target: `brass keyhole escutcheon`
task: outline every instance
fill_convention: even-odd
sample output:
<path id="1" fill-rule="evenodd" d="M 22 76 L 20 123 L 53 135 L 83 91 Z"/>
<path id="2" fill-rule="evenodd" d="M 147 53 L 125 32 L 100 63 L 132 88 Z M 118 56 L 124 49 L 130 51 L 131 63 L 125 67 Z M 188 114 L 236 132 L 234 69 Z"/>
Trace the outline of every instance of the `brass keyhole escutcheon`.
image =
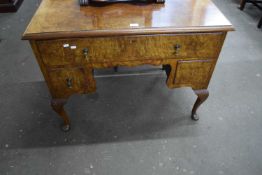
<path id="1" fill-rule="evenodd" d="M 88 52 L 89 52 L 88 48 L 84 48 L 83 50 L 83 54 L 86 60 L 88 60 Z"/>
<path id="2" fill-rule="evenodd" d="M 72 88 L 73 87 L 72 78 L 68 78 L 67 77 L 66 82 L 68 88 Z"/>
<path id="3" fill-rule="evenodd" d="M 179 44 L 175 44 L 174 47 L 174 54 L 177 55 L 179 54 L 179 50 L 181 49 L 181 45 Z"/>

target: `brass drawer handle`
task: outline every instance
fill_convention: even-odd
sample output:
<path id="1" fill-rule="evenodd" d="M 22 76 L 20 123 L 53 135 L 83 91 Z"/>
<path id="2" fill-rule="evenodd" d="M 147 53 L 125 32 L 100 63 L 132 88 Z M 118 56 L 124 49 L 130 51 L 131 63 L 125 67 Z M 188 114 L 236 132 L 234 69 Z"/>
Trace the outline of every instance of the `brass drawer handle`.
<path id="1" fill-rule="evenodd" d="M 179 50 L 181 49 L 181 45 L 179 44 L 175 44 L 174 49 L 174 54 L 177 55 L 179 54 Z"/>
<path id="2" fill-rule="evenodd" d="M 72 88 L 73 87 L 72 78 L 67 78 L 66 80 L 66 84 L 68 88 Z"/>
<path id="3" fill-rule="evenodd" d="M 84 48 L 83 50 L 83 54 L 84 54 L 86 61 L 88 58 L 88 48 Z"/>

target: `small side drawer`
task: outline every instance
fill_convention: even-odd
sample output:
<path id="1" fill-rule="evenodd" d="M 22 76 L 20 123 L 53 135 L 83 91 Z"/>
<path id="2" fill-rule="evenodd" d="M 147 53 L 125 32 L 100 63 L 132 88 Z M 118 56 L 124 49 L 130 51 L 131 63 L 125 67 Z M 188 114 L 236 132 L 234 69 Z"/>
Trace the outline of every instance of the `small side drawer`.
<path id="1" fill-rule="evenodd" d="M 48 72 L 49 76 L 49 77 L 53 93 L 54 94 L 59 97 L 65 97 L 70 95 L 74 93 L 82 93 L 86 90 L 87 86 L 88 85 L 86 79 L 85 81 L 85 76 L 84 69 L 78 68 L 73 68 L 69 69 L 54 69 Z"/>
<path id="2" fill-rule="evenodd" d="M 174 84 L 177 86 L 187 86 L 191 87 L 195 89 L 203 89 L 207 88 L 208 84 L 213 72 L 213 70 L 215 66 L 215 61 L 213 60 L 185 60 L 187 61 L 182 60 L 177 62 L 176 72 L 175 75 Z"/>
<path id="3" fill-rule="evenodd" d="M 43 41 L 37 41 L 37 46 L 40 53 L 42 59 L 45 64 L 46 65 L 50 66 L 77 65 L 81 63 L 81 61 L 83 61 L 82 57 L 76 57 L 75 52 L 77 48 L 76 47 L 76 43 L 72 44 L 70 41 L 71 45 L 67 44 L 70 42 L 66 42 L 63 40 L 45 40 Z"/>

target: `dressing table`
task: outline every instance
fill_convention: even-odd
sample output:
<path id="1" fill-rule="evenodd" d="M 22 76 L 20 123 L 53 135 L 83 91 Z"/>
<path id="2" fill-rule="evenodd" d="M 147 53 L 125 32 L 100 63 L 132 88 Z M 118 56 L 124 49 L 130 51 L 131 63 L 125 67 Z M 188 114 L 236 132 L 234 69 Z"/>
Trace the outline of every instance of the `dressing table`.
<path id="1" fill-rule="evenodd" d="M 170 88 L 191 87 L 197 96 L 197 99 L 193 107 L 191 116 L 193 120 L 198 120 L 196 113 L 197 109 L 207 98 L 209 94 L 207 89 L 227 33 L 234 30 L 233 26 L 210 0 L 166 0 L 165 4 L 158 4 L 154 3 L 146 4 L 139 4 L 117 3 L 100 7 L 90 6 L 80 6 L 77 0 L 43 0 L 23 35 L 23 40 L 29 40 L 38 63 L 43 74 L 51 95 L 51 105 L 53 109 L 63 120 L 63 124 L 62 129 L 67 132 L 70 128 L 70 121 L 64 107 L 69 97 L 73 94 L 82 94 L 91 93 L 96 91 L 96 83 L 93 72 L 94 69 L 107 68 L 119 66 L 135 66 L 147 64 L 157 66 L 162 65 L 167 74 L 166 85 Z"/>

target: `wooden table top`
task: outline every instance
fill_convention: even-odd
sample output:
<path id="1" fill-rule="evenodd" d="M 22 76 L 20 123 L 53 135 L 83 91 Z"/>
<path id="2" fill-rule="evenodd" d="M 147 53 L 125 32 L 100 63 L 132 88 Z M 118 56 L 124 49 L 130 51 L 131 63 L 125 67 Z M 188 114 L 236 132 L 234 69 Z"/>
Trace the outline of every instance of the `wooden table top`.
<path id="1" fill-rule="evenodd" d="M 230 31 L 234 30 L 233 26 L 210 0 L 166 0 L 166 4 L 136 4 L 120 3 L 107 5 L 102 7 L 86 6 L 80 7 L 78 0 L 43 0 L 37 11 L 33 17 L 24 34 L 23 39 L 44 39 L 61 38 L 76 37 L 99 36 L 126 35 L 149 34 L 174 33 L 221 31 Z"/>

